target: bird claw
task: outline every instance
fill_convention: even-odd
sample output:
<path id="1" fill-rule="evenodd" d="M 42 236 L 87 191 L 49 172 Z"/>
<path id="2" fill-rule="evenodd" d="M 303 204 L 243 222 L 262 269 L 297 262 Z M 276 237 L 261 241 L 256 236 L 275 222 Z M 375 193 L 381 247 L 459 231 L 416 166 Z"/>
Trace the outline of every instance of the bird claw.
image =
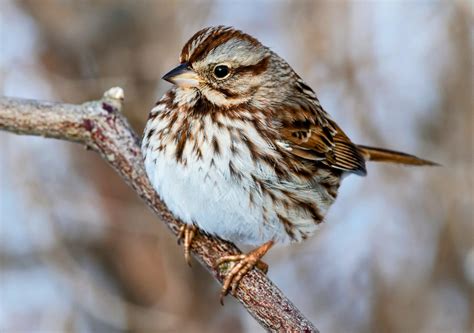
<path id="1" fill-rule="evenodd" d="M 190 225 L 184 224 L 180 226 L 180 227 L 177 239 L 178 244 L 179 244 L 183 243 L 184 247 L 184 254 L 185 260 L 190 267 L 191 265 L 191 254 L 190 256 L 191 250 L 191 244 L 196 233 L 197 229 L 194 225 Z"/>
<path id="2" fill-rule="evenodd" d="M 256 267 L 266 274 L 268 271 L 268 265 L 260 260 L 272 245 L 274 242 L 268 242 L 247 254 L 230 255 L 219 258 L 215 263 L 214 267 L 218 267 L 224 263 L 229 262 L 235 262 L 235 265 L 231 266 L 230 271 L 226 275 L 224 279 L 220 294 L 220 302 L 222 306 L 224 304 L 223 300 L 230 290 L 234 298 L 237 294 L 237 289 L 242 278 L 251 270 Z"/>

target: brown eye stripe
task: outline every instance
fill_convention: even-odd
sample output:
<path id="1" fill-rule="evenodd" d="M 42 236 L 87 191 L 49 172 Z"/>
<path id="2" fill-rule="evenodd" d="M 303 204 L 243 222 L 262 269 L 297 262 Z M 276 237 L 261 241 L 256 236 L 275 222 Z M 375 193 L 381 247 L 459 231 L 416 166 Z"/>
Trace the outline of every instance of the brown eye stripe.
<path id="1" fill-rule="evenodd" d="M 258 75 L 262 73 L 267 69 L 269 62 L 270 56 L 266 56 L 268 57 L 265 57 L 260 61 L 257 64 L 245 66 L 241 66 L 237 68 L 234 70 L 234 74 L 243 73 L 249 73 L 253 75 Z"/>

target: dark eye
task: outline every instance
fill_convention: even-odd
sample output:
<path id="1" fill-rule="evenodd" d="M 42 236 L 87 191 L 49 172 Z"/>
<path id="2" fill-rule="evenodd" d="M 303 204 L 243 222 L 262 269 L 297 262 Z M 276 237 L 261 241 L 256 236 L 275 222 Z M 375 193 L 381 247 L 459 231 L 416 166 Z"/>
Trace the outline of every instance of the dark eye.
<path id="1" fill-rule="evenodd" d="M 214 69 L 214 73 L 215 77 L 220 79 L 224 78 L 228 76 L 230 71 L 229 72 L 229 67 L 225 65 L 217 65 Z"/>

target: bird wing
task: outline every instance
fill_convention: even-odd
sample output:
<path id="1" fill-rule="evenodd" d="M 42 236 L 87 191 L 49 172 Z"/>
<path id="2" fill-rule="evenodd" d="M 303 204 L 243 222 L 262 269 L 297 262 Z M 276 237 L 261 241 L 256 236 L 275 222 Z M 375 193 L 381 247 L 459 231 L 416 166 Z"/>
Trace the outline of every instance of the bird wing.
<path id="1" fill-rule="evenodd" d="M 361 175 L 366 175 L 365 160 L 358 148 L 320 106 L 316 98 L 311 106 L 294 109 L 286 109 L 278 112 L 280 137 L 284 144 L 284 146 L 290 153 L 299 158 L 311 161 L 317 161 L 329 167 Z"/>

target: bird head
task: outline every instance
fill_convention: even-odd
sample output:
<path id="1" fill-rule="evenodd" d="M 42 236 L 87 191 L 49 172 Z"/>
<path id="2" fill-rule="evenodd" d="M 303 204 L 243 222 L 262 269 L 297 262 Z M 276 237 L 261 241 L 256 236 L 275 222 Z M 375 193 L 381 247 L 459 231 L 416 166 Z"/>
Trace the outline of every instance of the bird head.
<path id="1" fill-rule="evenodd" d="M 206 28 L 199 31 L 185 44 L 181 52 L 179 65 L 163 76 L 163 79 L 175 84 L 179 89 L 186 90 L 185 94 L 196 94 L 217 106 L 230 106 L 244 103 L 261 104 L 277 103 L 284 99 L 290 89 L 285 89 L 297 76 L 285 61 L 253 37 L 238 30 L 228 27 L 219 26 Z"/>

